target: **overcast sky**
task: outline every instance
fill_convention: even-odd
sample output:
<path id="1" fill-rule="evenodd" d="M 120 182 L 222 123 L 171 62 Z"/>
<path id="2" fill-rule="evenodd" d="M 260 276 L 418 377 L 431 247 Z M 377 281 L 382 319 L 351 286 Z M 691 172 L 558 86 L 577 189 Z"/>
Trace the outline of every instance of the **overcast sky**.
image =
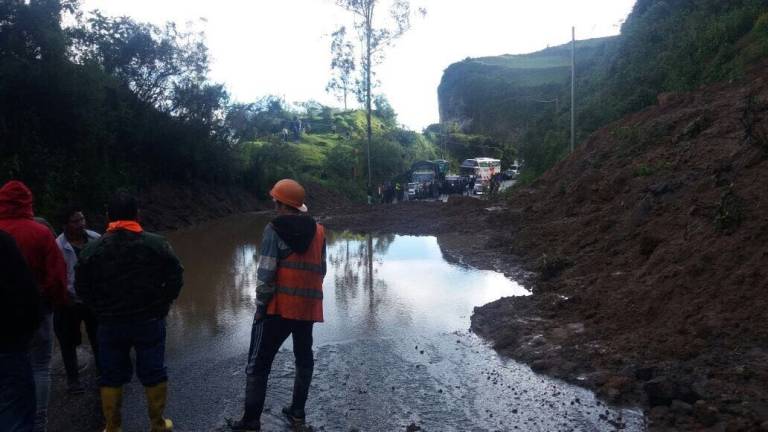
<path id="1" fill-rule="evenodd" d="M 83 0 L 83 10 L 99 9 L 108 15 L 129 15 L 137 20 L 161 24 L 169 20 L 182 24 L 191 22 L 196 29 L 205 31 L 211 58 L 211 79 L 225 84 L 235 101 L 250 102 L 269 94 L 284 96 L 289 103 L 312 99 L 328 105 L 342 106 L 335 98 L 324 91 L 330 75 L 330 34 L 350 17 L 331 0 L 111 0 Z M 385 94 L 397 112 L 401 123 L 417 131 L 438 120 L 437 89 L 443 70 L 451 64 L 468 57 L 526 53 L 568 42 L 572 25 L 577 26 L 577 39 L 583 39 L 618 34 L 620 25 L 631 10 L 635 0 L 412 0 L 413 5 L 424 6 L 428 12 L 426 17 L 414 20 L 412 29 L 387 51 L 385 62 L 376 69 L 382 85 L 375 92 Z"/>

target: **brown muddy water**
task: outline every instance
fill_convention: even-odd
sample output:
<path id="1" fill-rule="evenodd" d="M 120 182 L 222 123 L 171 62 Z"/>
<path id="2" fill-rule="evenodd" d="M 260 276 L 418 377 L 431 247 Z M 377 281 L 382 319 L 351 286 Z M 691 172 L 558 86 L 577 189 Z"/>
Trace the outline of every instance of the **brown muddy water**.
<path id="1" fill-rule="evenodd" d="M 308 423 L 317 431 L 402 431 L 412 424 L 426 431 L 573 431 L 646 430 L 641 410 L 604 407 L 589 391 L 533 373 L 527 366 L 499 357 L 486 343 L 467 331 L 473 308 L 504 296 L 529 295 L 525 288 L 497 273 L 456 266 L 445 261 L 435 238 L 388 235 L 361 235 L 331 232 L 328 236 L 328 271 L 324 284 L 324 313 L 327 321 L 314 327 L 316 367 L 308 404 Z M 167 359 L 171 390 L 167 413 L 180 431 L 225 430 L 225 419 L 238 417 L 243 406 L 244 375 L 255 297 L 255 274 L 260 235 L 269 216 L 254 214 L 235 216 L 167 235 L 185 266 L 185 286 L 168 319 Z M 289 339 L 276 358 L 270 380 L 266 410 L 262 418 L 263 431 L 291 430 L 278 412 L 290 399 L 293 375 L 293 361 Z M 128 389 L 124 408 L 126 432 L 147 429 L 143 391 L 135 382 Z"/>

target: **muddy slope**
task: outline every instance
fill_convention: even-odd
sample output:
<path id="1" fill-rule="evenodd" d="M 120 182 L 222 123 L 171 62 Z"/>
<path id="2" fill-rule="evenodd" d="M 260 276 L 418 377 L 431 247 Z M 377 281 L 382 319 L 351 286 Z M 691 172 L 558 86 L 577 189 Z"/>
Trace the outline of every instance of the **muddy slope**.
<path id="1" fill-rule="evenodd" d="M 153 186 L 137 194 L 141 212 L 140 219 L 142 224 L 148 231 L 167 231 L 181 228 L 233 214 L 260 210 L 272 207 L 271 203 L 261 201 L 253 194 L 241 187 L 213 185 L 200 182 L 177 184 L 164 183 Z M 87 217 L 90 228 L 103 233 L 106 226 L 106 215 L 92 212 L 88 212 Z"/>
<path id="2" fill-rule="evenodd" d="M 408 203 L 339 212 L 325 222 L 333 228 L 437 235 L 445 254 L 456 261 L 510 273 L 516 268 L 532 271 L 518 276 L 527 277 L 536 295 L 526 298 L 506 298 L 477 309 L 472 320 L 472 330 L 492 340 L 499 351 L 532 365 L 533 369 L 590 386 L 614 402 L 633 401 L 647 404 L 652 430 L 768 430 L 768 93 L 767 74 L 759 70 L 748 83 L 713 86 L 691 94 L 661 95 L 659 104 L 595 133 L 582 147 L 529 188 L 518 189 L 497 203 L 461 198 L 441 203 Z"/>
<path id="3" fill-rule="evenodd" d="M 765 73 L 759 73 L 748 84 L 715 86 L 692 94 L 660 96 L 660 104 L 598 132 L 572 156 L 557 166 L 530 188 L 518 191 L 505 202 L 508 209 L 489 221 L 505 239 L 500 252 L 521 256 L 527 267 L 540 272 L 534 298 L 504 299 L 479 309 L 473 319 L 473 330 L 494 340 L 499 350 L 531 362 L 539 369 L 570 377 L 580 375 L 613 399 L 640 397 L 648 403 L 654 428 L 674 427 L 686 430 L 719 425 L 734 430 L 768 429 L 768 87 Z"/>

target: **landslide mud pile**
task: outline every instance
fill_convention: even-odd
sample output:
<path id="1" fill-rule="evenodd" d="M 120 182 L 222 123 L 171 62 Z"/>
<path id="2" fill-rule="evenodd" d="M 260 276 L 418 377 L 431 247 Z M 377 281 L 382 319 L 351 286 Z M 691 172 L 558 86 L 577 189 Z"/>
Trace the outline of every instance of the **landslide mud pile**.
<path id="1" fill-rule="evenodd" d="M 240 187 L 227 187 L 194 182 L 189 184 L 158 184 L 140 194 L 139 199 L 141 206 L 141 221 L 148 229 L 163 231 L 177 229 L 233 214 L 259 210 L 265 206 L 255 195 Z"/>
<path id="2" fill-rule="evenodd" d="M 533 297 L 503 299 L 475 310 L 472 329 L 494 341 L 499 350 L 531 363 L 535 369 L 590 384 L 615 401 L 640 400 L 648 404 L 652 429 L 697 430 L 706 426 L 726 430 L 768 430 L 768 74 L 761 70 L 746 84 L 713 86 L 688 95 L 660 95 L 659 104 L 603 129 L 531 187 L 515 191 L 505 203 L 507 209 L 488 215 L 486 223 L 501 239 L 487 244 L 500 254 L 520 257 L 525 267 L 538 273 Z"/>

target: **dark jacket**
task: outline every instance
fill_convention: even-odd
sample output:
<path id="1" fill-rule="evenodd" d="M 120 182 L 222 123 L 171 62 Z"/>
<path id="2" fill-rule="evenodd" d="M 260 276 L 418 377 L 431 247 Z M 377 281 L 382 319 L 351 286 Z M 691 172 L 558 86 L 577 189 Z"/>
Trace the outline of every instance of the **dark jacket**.
<path id="1" fill-rule="evenodd" d="M 82 250 L 76 267 L 75 288 L 78 297 L 96 313 L 99 322 L 110 323 L 140 322 L 151 319 L 164 318 L 168 312 L 171 304 L 178 296 L 183 283 L 183 268 L 168 242 L 161 236 L 145 232 L 138 233 L 120 229 L 106 234 L 99 239 L 90 243 Z"/>
<path id="2" fill-rule="evenodd" d="M 0 231 L 0 353 L 17 352 L 22 352 L 27 350 L 30 341 L 40 322 L 40 300 L 38 290 L 32 274 L 29 270 L 13 238 L 7 233 Z"/>
<path id="3" fill-rule="evenodd" d="M 33 196 L 29 189 L 22 183 L 18 181 L 8 181 L 0 190 L 0 229 L 11 235 L 16 242 L 35 280 L 45 302 L 54 305 L 62 305 L 68 303 L 66 284 L 66 264 L 50 230 L 33 219 Z"/>

